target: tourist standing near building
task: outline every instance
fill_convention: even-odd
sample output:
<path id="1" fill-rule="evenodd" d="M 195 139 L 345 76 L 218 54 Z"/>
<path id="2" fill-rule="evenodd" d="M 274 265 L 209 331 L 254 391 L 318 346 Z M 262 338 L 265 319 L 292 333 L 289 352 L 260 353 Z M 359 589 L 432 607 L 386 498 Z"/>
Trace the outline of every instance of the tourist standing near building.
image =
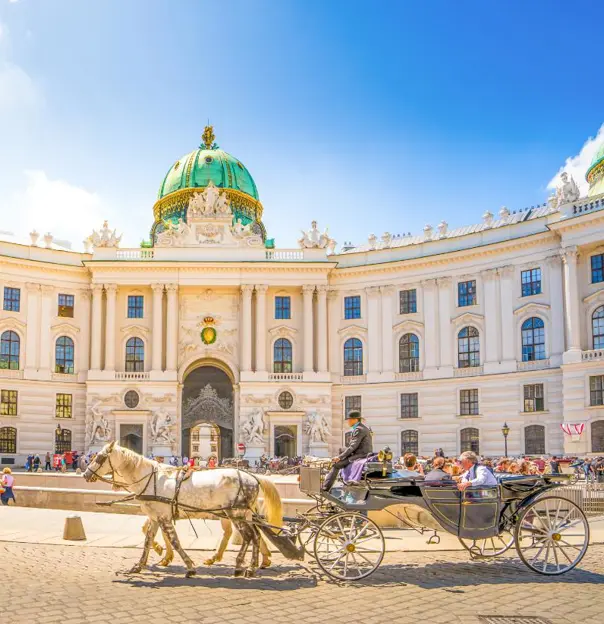
<path id="1" fill-rule="evenodd" d="M 1 481 L 2 487 L 4 491 L 0 494 L 0 499 L 3 505 L 8 505 L 9 500 L 12 499 L 15 504 L 16 504 L 14 493 L 13 494 L 14 477 L 10 468 L 6 466 L 3 470 L 3 475 Z"/>

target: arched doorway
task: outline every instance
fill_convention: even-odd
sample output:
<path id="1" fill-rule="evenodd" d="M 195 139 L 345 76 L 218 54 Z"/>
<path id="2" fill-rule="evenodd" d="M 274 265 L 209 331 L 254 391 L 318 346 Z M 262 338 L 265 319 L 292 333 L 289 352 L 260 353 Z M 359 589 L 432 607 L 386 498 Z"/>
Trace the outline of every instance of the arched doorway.
<path id="1" fill-rule="evenodd" d="M 208 457 L 207 450 L 214 448 L 220 459 L 234 456 L 233 443 L 234 416 L 233 411 L 233 387 L 231 378 L 221 369 L 209 365 L 196 368 L 187 375 L 184 381 L 182 399 L 182 455 Z"/>

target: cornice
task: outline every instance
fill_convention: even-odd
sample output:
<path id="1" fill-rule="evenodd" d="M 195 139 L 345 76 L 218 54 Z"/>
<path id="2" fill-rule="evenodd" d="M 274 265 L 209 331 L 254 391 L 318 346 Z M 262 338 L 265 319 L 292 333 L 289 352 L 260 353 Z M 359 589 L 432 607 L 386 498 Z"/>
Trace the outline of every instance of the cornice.
<path id="1" fill-rule="evenodd" d="M 604 288 L 602 288 L 598 290 L 583 298 L 583 302 L 586 303 L 590 303 L 594 301 L 600 300 L 604 300 Z"/>
<path id="2" fill-rule="evenodd" d="M 537 302 L 529 302 L 514 310 L 514 314 L 518 316 L 530 311 L 540 311 L 544 312 L 550 310 L 550 305 L 548 304 Z"/>

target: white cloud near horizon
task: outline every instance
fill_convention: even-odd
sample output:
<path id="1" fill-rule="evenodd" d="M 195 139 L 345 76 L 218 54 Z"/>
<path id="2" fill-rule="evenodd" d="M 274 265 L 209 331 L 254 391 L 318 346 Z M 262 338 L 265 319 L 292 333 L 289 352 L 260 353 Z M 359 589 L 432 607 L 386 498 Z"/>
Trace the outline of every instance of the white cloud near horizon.
<path id="1" fill-rule="evenodd" d="M 579 187 L 582 197 L 588 193 L 589 185 L 585 179 L 585 175 L 592 161 L 595 154 L 599 148 L 604 142 L 604 124 L 602 124 L 595 137 L 589 137 L 585 142 L 578 154 L 567 158 L 564 165 L 558 171 L 548 184 L 547 188 L 553 190 L 558 186 L 561 172 L 565 171 L 571 175 Z"/>

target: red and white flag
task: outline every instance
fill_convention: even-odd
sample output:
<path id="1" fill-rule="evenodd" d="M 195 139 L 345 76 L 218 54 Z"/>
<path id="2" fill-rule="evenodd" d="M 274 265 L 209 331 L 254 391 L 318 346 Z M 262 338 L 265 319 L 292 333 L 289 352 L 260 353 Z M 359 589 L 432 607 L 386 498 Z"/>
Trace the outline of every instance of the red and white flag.
<path id="1" fill-rule="evenodd" d="M 581 435 L 585 428 L 585 423 L 575 423 L 577 424 L 569 423 L 563 423 L 560 425 L 565 434 L 570 435 Z"/>

